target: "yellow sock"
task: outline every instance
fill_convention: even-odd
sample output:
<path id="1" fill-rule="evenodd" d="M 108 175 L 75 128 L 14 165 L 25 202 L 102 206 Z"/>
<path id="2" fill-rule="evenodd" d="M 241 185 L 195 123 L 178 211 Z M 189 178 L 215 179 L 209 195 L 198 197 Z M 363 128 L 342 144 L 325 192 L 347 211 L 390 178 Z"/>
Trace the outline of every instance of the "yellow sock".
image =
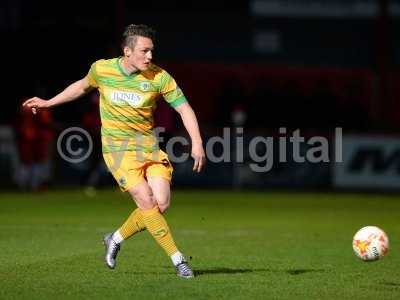
<path id="1" fill-rule="evenodd" d="M 170 256 L 178 251 L 167 223 L 164 217 L 159 211 L 157 206 L 149 210 L 143 210 L 141 211 L 144 223 L 147 229 L 160 246 L 164 249 L 169 256 Z"/>
<path id="2" fill-rule="evenodd" d="M 125 240 L 135 234 L 146 229 L 145 225 L 144 224 L 142 215 L 140 209 L 135 209 L 128 218 L 123 225 L 119 228 L 119 232 L 123 238 Z"/>

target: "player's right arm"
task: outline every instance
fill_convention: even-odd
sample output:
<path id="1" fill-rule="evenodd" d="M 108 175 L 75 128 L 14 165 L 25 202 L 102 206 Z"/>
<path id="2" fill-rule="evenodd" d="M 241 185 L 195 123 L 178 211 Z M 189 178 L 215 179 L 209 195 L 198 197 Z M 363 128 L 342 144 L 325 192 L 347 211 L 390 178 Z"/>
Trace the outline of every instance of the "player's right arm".
<path id="1" fill-rule="evenodd" d="M 23 103 L 23 106 L 31 109 L 34 114 L 36 114 L 37 110 L 41 108 L 48 108 L 52 107 L 68 102 L 75 100 L 82 96 L 91 90 L 94 86 L 90 85 L 89 79 L 87 76 L 82 79 L 75 82 L 70 85 L 64 90 L 49 100 L 42 99 L 38 97 L 34 97 L 29 99 Z"/>

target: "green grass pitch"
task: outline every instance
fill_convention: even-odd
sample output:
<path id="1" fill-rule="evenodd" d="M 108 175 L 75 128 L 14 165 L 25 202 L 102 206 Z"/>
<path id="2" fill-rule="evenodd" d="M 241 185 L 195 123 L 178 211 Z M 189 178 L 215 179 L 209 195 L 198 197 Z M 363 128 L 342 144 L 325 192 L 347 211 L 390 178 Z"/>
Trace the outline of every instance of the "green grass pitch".
<path id="1" fill-rule="evenodd" d="M 103 261 L 102 235 L 118 227 L 134 207 L 130 199 L 119 191 L 109 190 L 99 191 L 96 197 L 89 198 L 80 190 L 61 190 L 34 194 L 4 193 L 0 194 L 0 299 L 230 299 L 400 299 L 400 195 L 354 194 L 205 191 L 174 191 L 172 205 L 166 216 L 180 249 L 186 254 L 197 276 L 192 281 L 176 277 L 170 260 L 145 231 L 123 243 L 116 270 L 108 270 Z M 391 246 L 388 256 L 378 262 L 366 263 L 356 258 L 352 250 L 351 243 L 354 233 L 364 225 L 377 225 L 384 229 L 390 238 Z"/>

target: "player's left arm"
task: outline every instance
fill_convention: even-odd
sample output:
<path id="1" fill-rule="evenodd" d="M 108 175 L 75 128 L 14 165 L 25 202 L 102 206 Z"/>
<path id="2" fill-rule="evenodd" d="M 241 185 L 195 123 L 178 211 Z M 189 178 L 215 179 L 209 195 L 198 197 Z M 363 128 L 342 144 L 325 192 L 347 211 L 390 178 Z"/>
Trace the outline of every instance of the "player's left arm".
<path id="1" fill-rule="evenodd" d="M 195 113 L 192 108 L 188 102 L 185 102 L 173 108 L 178 112 L 182 119 L 184 125 L 191 139 L 192 143 L 191 155 L 194 161 L 193 171 L 200 172 L 204 166 L 206 159 L 201 136 L 197 119 Z"/>

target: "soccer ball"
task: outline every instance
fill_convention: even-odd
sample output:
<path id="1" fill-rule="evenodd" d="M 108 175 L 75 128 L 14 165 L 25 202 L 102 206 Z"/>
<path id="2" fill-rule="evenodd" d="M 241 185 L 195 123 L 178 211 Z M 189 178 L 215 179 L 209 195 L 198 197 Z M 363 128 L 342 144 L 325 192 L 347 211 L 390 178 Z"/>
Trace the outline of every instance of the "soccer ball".
<path id="1" fill-rule="evenodd" d="M 361 260 L 366 261 L 374 261 L 379 259 L 386 255 L 389 249 L 389 240 L 385 232 L 381 229 L 375 226 L 367 226 L 362 228 L 354 235 L 353 240 L 353 249 L 355 253 Z"/>

